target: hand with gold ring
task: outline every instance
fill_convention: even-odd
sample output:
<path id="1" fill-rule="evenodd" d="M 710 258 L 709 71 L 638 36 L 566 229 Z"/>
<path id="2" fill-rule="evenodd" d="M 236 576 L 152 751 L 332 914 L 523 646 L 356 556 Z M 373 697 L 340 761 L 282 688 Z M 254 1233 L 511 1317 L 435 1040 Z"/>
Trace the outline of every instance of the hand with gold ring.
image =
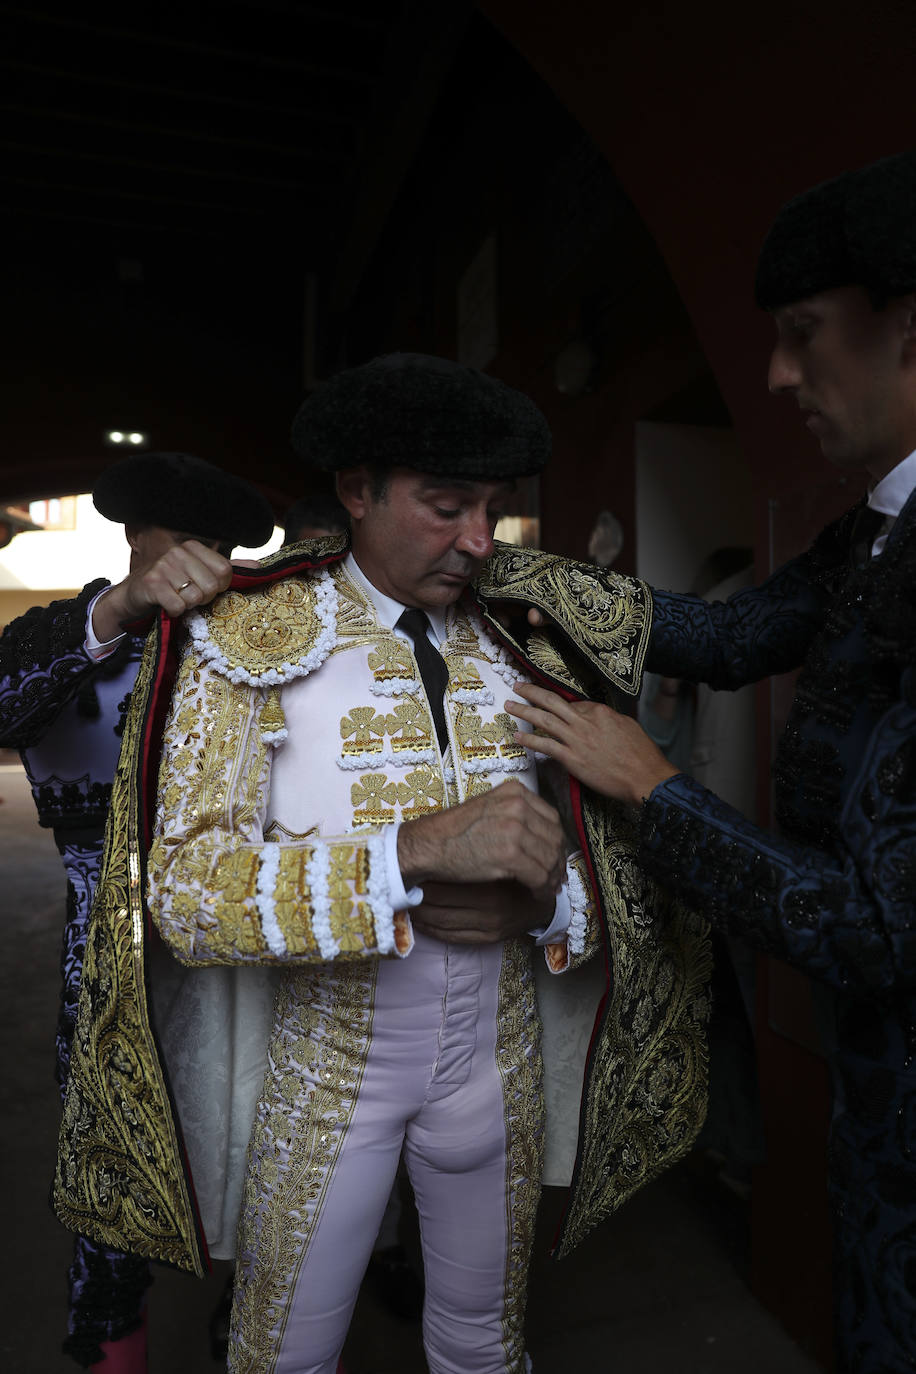
<path id="1" fill-rule="evenodd" d="M 208 541 L 186 538 L 174 532 L 156 527 L 150 530 L 128 531 L 128 538 L 132 548 L 131 571 L 123 581 L 107 590 L 97 601 L 93 610 L 93 630 L 102 643 L 116 638 L 126 624 L 145 619 L 161 608 L 171 617 L 180 617 L 190 609 L 207 604 L 229 586 L 233 573 L 233 564 L 217 551 L 217 540 Z"/>

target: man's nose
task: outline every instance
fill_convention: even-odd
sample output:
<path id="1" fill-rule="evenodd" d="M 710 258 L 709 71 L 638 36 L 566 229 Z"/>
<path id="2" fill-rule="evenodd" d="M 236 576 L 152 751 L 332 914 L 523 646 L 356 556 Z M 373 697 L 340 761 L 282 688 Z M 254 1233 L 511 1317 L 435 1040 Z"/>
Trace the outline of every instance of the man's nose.
<path id="1" fill-rule="evenodd" d="M 774 346 L 770 359 L 768 371 L 768 389 L 773 394 L 785 394 L 793 392 L 798 388 L 800 379 L 797 365 L 789 352 L 780 342 Z"/>
<path id="2" fill-rule="evenodd" d="M 490 519 L 485 509 L 478 511 L 469 511 L 465 519 L 456 545 L 459 550 L 467 553 L 476 559 L 483 560 L 489 557 L 493 549 L 493 536 Z"/>

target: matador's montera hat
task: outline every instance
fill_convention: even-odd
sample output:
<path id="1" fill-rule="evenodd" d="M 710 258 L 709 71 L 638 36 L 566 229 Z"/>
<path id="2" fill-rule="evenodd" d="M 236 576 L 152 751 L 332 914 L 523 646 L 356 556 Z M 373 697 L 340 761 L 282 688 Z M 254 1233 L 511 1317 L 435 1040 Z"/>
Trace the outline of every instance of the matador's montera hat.
<path id="1" fill-rule="evenodd" d="M 883 159 L 820 184 L 790 200 L 778 214 L 761 251 L 754 290 L 758 306 L 772 310 L 826 290 L 844 286 L 861 286 L 881 300 L 916 289 L 916 151 L 911 150 Z"/>
<path id="2" fill-rule="evenodd" d="M 551 452 L 551 435 L 545 418 L 530 398 L 485 373 L 443 358 L 415 353 L 394 353 L 337 374 L 306 399 L 293 421 L 291 440 L 296 453 L 313 468 L 329 472 L 362 465 L 381 468 L 405 467 L 428 473 L 482 481 L 522 477 L 541 471 Z"/>
<path id="3" fill-rule="evenodd" d="M 101 474 L 92 492 L 94 505 L 103 516 L 118 523 L 160 527 L 219 541 L 223 544 L 257 548 L 269 540 L 275 523 L 271 506 L 252 484 L 194 455 L 177 452 L 141 452 L 114 463 Z"/>

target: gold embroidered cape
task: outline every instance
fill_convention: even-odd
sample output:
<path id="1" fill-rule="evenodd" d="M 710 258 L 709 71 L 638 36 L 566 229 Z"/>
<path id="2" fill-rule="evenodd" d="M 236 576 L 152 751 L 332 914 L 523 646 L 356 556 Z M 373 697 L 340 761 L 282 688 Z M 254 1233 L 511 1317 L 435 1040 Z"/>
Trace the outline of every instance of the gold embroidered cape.
<path id="1" fill-rule="evenodd" d="M 121 757 L 114 782 L 103 863 L 90 923 L 52 1199 L 62 1223 L 98 1242 L 203 1273 L 207 1260 L 176 1119 L 148 1008 L 145 959 L 150 920 L 144 904 L 145 865 L 163 719 L 175 671 L 177 626 L 163 618 L 149 636 L 126 721 Z M 570 802 L 603 920 L 608 987 L 597 1017 L 587 1061 L 576 1168 L 555 1253 L 564 1255 L 599 1221 L 689 1149 L 703 1121 L 706 1089 L 705 1027 L 710 959 L 704 924 L 654 887 L 636 868 L 634 821 L 627 811 L 572 782 Z M 644 583 L 539 552 L 499 545 L 472 589 L 492 632 L 536 679 L 573 697 L 587 696 L 617 704 L 638 693 L 651 620 L 651 599 Z M 343 557 L 347 549 L 339 536 L 281 551 L 254 570 L 239 569 L 232 588 L 239 593 L 303 576 Z M 538 606 L 549 619 L 549 629 L 519 632 L 509 633 L 491 614 L 494 603 Z"/>

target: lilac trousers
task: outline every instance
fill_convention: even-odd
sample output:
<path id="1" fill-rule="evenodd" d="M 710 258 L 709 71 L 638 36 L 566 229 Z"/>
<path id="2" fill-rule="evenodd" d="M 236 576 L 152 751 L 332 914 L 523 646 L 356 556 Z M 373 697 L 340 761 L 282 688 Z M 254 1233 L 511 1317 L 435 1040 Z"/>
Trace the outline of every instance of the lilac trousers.
<path id="1" fill-rule="evenodd" d="M 543 1120 L 538 1021 L 526 944 L 482 947 L 448 945 L 419 936 L 408 959 L 336 966 L 290 978 L 280 995 L 266 1083 L 254 1128 L 242 1219 L 229 1368 L 235 1374 L 333 1374 L 403 1148 L 417 1203 L 425 1267 L 424 1345 L 431 1374 L 515 1374 L 525 1368 L 523 1325 L 527 1269 L 539 1191 Z"/>

